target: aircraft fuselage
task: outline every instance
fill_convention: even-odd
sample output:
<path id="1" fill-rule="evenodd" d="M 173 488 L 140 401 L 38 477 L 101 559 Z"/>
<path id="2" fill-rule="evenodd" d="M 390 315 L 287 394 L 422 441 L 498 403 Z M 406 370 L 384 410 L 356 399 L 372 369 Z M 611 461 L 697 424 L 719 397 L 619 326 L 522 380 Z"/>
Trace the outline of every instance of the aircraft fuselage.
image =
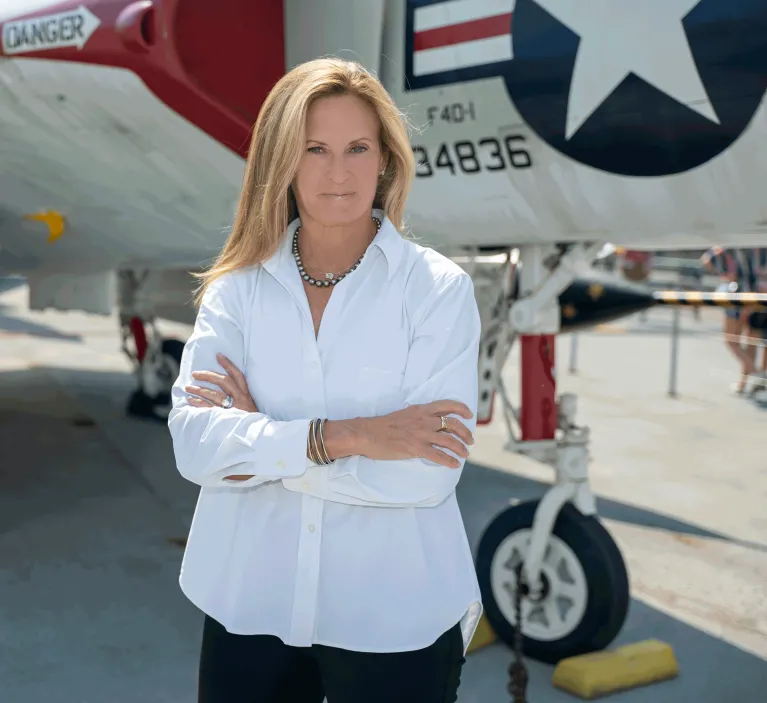
<path id="1" fill-rule="evenodd" d="M 117 267 L 192 267 L 210 259 L 222 244 L 233 215 L 250 128 L 269 87 L 285 70 L 305 60 L 330 53 L 353 57 L 375 70 L 416 129 L 411 139 L 419 168 L 408 205 L 409 222 L 418 238 L 439 249 L 595 240 L 638 248 L 702 248 L 712 244 L 755 245 L 767 239 L 767 208 L 761 183 L 767 158 L 767 6 L 754 0 L 655 0 L 642 3 L 572 0 L 373 0 L 285 0 L 281 3 L 192 0 L 95 0 L 52 4 L 35 0 L 9 0 L 0 11 L 3 56 L 0 60 L 0 267 L 12 271 L 101 269 Z M 51 244 L 40 224 L 24 217 L 48 209 L 65 215 L 66 232 Z"/>

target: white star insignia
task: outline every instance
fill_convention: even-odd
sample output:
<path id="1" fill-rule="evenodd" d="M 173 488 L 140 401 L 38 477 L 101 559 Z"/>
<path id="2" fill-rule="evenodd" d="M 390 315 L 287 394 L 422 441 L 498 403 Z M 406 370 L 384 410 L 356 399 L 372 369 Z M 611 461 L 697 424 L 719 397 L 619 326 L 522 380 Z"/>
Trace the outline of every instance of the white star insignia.
<path id="1" fill-rule="evenodd" d="M 579 36 L 580 41 L 570 86 L 565 135 L 569 140 L 629 74 L 633 74 L 715 123 L 719 124 L 719 119 L 710 101 L 695 64 L 682 22 L 683 18 L 702 0 L 663 0 L 654 4 L 636 0 L 534 0 L 538 5 Z"/>

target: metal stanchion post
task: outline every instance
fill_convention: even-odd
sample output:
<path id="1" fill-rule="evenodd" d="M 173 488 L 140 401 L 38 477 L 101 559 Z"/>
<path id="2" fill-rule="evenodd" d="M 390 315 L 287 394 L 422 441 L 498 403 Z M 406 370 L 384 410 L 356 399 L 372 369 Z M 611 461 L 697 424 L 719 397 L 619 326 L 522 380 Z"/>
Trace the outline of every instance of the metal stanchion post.
<path id="1" fill-rule="evenodd" d="M 671 338 L 671 351 L 670 366 L 668 395 L 673 398 L 677 398 L 678 366 L 679 340 L 680 330 L 680 306 L 674 306 L 673 311 Z"/>
<path id="2" fill-rule="evenodd" d="M 577 364 L 578 342 L 579 335 L 577 333 L 573 333 L 571 336 L 570 352 L 569 361 L 569 373 L 572 375 L 577 373 Z"/>

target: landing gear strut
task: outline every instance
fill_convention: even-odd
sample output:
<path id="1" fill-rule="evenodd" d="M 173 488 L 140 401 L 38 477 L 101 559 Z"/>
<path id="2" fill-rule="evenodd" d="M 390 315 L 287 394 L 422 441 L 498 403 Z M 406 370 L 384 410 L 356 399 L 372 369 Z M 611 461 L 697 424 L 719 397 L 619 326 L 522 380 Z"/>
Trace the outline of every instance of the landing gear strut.
<path id="1" fill-rule="evenodd" d="M 137 387 L 128 400 L 126 411 L 129 416 L 166 422 L 171 406 L 171 389 L 178 376 L 184 343 L 175 339 L 163 339 L 159 333 L 150 305 L 140 299 L 141 286 L 146 277 L 129 270 L 119 273 L 120 321 L 123 351 L 133 363 Z"/>
<path id="2" fill-rule="evenodd" d="M 482 348 L 484 353 L 480 360 L 480 403 L 490 387 L 499 394 L 510 439 L 507 449 L 547 464 L 555 470 L 555 482 L 540 500 L 509 507 L 491 522 L 480 540 L 476 566 L 488 621 L 501 640 L 513 647 L 517 622 L 515 598 L 520 574 L 524 585 L 521 613 L 524 654 L 551 664 L 567 657 L 602 649 L 611 643 L 624 625 L 629 603 L 629 583 L 625 563 L 618 547 L 597 518 L 595 500 L 588 482 L 588 429 L 575 425 L 576 399 L 571 393 L 556 397 L 555 336 L 559 329 L 558 295 L 593 261 L 602 245 L 574 245 L 568 249 L 547 251 L 541 246 L 522 247 L 515 275 L 519 275 L 519 295 L 505 306 L 496 304 Z M 521 346 L 521 406 L 518 412 L 511 404 L 500 373 L 510 347 L 518 338 Z"/>

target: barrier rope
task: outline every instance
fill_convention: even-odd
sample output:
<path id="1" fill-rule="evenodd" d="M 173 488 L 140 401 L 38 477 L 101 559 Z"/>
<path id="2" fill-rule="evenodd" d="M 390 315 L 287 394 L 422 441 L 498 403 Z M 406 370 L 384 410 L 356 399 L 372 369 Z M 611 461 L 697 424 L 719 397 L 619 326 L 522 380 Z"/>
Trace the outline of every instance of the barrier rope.
<path id="1" fill-rule="evenodd" d="M 653 298 L 656 305 L 663 306 L 721 307 L 754 307 L 767 308 L 767 293 L 752 293 L 746 292 L 740 293 L 662 290 L 653 292 Z"/>

